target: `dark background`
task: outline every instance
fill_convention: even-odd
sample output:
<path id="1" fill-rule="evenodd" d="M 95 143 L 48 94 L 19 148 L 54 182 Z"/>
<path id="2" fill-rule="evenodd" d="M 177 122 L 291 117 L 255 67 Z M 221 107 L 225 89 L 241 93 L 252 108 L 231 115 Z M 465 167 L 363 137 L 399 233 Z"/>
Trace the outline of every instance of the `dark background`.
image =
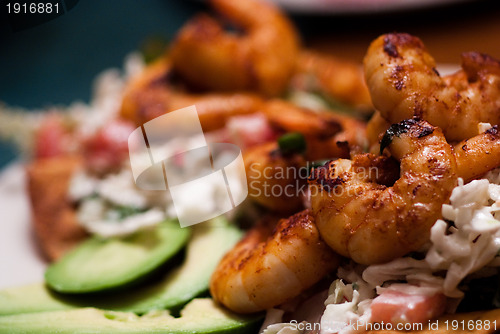
<path id="1" fill-rule="evenodd" d="M 161 0 L 80 0 L 74 8 L 53 20 L 25 30 L 14 32 L 5 15 L 7 1 L 1 0 L 0 17 L 0 101 L 11 106 L 19 106 L 27 108 L 39 108 L 57 104 L 67 104 L 76 100 L 89 101 L 92 80 L 102 70 L 112 67 L 121 67 L 125 56 L 140 47 L 146 38 L 159 35 L 170 41 L 185 21 L 198 11 L 206 10 L 205 4 L 199 1 Z M 460 51 L 478 50 L 500 58 L 500 1 L 465 1 L 452 5 L 392 12 L 375 12 L 352 15 L 337 15 L 329 13 L 306 14 L 294 13 L 292 17 L 301 31 L 304 43 L 310 47 L 334 54 L 340 57 L 360 61 L 370 41 L 382 33 L 396 31 L 405 31 L 421 37 L 438 62 L 458 63 Z M 15 157 L 15 150 L 6 143 L 0 143 L 0 167 Z"/>

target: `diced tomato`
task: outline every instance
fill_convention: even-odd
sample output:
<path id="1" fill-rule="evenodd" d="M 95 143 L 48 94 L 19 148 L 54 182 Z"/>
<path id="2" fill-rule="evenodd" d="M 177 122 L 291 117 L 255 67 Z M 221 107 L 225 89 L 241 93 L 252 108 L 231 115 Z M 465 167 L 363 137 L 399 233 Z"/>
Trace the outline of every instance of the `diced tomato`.
<path id="1" fill-rule="evenodd" d="M 205 133 L 205 137 L 208 143 L 235 143 L 233 139 L 231 137 L 227 128 L 225 127 L 220 129 L 219 129 Z"/>
<path id="2" fill-rule="evenodd" d="M 411 295 L 396 291 L 387 290 L 374 299 L 371 305 L 371 321 L 376 322 L 393 323 L 391 324 L 402 323 L 422 323 L 434 318 L 444 313 L 446 301 L 446 297 L 439 293 L 431 296 L 423 295 Z"/>
<path id="3" fill-rule="evenodd" d="M 237 116 L 231 118 L 228 122 L 226 126 L 229 133 L 229 137 L 231 141 L 239 146 L 243 149 L 260 144 L 275 140 L 278 136 L 267 120 L 266 116 L 257 112 L 256 114 Z"/>
<path id="4" fill-rule="evenodd" d="M 85 140 L 83 144 L 83 150 L 87 166 L 93 171 L 99 173 L 103 173 L 118 169 L 122 164 L 124 160 L 128 158 L 128 136 L 135 130 L 135 126 L 130 122 L 122 120 L 114 120 L 105 125 L 100 129 L 91 137 Z"/>
<path id="5" fill-rule="evenodd" d="M 183 151 L 177 151 L 173 157 L 173 161 L 174 165 L 181 168 L 185 166 L 185 155 Z"/>
<path id="6" fill-rule="evenodd" d="M 42 120 L 42 122 L 35 135 L 34 155 L 36 159 L 53 157 L 62 155 L 68 152 L 70 148 L 70 138 L 69 133 L 64 124 L 60 116 L 56 114 L 50 114 Z"/>

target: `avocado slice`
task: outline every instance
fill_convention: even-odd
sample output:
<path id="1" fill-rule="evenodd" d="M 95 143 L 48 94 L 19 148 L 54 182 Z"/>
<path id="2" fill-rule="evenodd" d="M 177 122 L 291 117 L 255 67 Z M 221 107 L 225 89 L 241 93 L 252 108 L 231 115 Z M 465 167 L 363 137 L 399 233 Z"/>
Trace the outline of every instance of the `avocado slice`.
<path id="1" fill-rule="evenodd" d="M 209 280 L 211 275 L 221 258 L 241 238 L 242 232 L 221 217 L 192 227 L 192 236 L 188 244 L 185 259 L 181 266 L 167 273 L 165 277 L 158 282 L 105 296 L 105 300 L 96 296 L 69 296 L 56 293 L 47 288 L 43 283 L 7 289 L 0 292 L 0 315 L 61 310 L 90 306 L 108 310 L 127 311 L 143 314 L 155 309 L 169 309 L 176 312 L 190 300 L 208 290 Z"/>
<path id="2" fill-rule="evenodd" d="M 106 333 L 106 334 L 123 333 L 129 334 L 134 333 L 141 334 L 162 333 L 181 334 L 192 333 L 205 334 L 226 333 L 256 333 L 261 321 L 261 315 L 247 316 L 243 317 L 231 313 L 215 304 L 210 298 L 192 300 L 181 312 L 181 317 L 177 318 L 172 317 L 167 311 L 154 311 L 143 316 L 138 316 L 134 313 L 98 310 L 94 308 L 86 308 L 70 310 L 12 315 L 0 317 L 0 334 L 34 333 L 53 334 Z"/>
<path id="3" fill-rule="evenodd" d="M 99 292 L 129 285 L 150 274 L 181 250 L 188 240 L 190 233 L 189 229 L 180 228 L 178 222 L 173 220 L 163 222 L 154 228 L 143 230 L 126 237 L 105 239 L 98 237 L 94 237 L 84 242 L 48 268 L 45 274 L 46 283 L 57 292 L 78 294 L 80 293 Z"/>
<path id="4" fill-rule="evenodd" d="M 0 316 L 7 315 L 27 313 L 38 312 L 56 311 L 69 309 L 73 309 L 79 306 L 82 307 L 86 306 L 74 298 L 58 295 L 50 290 L 44 283 L 36 283 L 33 284 L 5 289 L 0 291 Z"/>
<path id="5" fill-rule="evenodd" d="M 92 305 L 99 308 L 120 311 L 129 311 L 141 314 L 157 309 L 167 309 L 176 312 L 190 300 L 208 290 L 210 277 L 221 259 L 238 241 L 243 233 L 236 227 L 228 223 L 225 218 L 220 217 L 197 225 L 193 227 L 193 235 L 187 247 L 186 257 L 181 266 L 168 273 L 160 282 L 113 297 Z"/>

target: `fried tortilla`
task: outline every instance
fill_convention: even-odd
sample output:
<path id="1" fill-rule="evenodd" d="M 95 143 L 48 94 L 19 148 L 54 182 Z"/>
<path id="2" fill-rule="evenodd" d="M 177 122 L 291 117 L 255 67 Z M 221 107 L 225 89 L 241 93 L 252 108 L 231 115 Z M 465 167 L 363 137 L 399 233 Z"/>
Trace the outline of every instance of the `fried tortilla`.
<path id="1" fill-rule="evenodd" d="M 81 241 L 87 237 L 87 234 L 81 226 L 77 223 L 75 210 L 73 205 L 68 197 L 68 188 L 72 173 L 81 165 L 82 161 L 80 157 L 72 157 L 64 156 L 46 159 L 36 160 L 27 166 L 27 181 L 28 191 L 32 207 L 32 212 L 36 236 L 42 251 L 49 260 L 54 261 Z"/>

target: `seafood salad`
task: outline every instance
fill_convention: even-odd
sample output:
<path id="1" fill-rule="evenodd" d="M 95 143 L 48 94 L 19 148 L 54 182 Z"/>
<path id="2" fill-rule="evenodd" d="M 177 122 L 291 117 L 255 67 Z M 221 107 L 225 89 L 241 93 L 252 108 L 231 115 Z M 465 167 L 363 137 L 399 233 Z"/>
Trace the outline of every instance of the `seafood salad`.
<path id="1" fill-rule="evenodd" d="M 63 333 L 286 333 L 441 332 L 452 330 L 494 333 L 500 323 L 500 61 L 479 52 L 463 53 L 461 70 L 443 77 L 421 40 L 406 33 L 389 33 L 376 38 L 369 46 L 362 65 L 348 62 L 304 48 L 293 23 L 271 3 L 258 0 L 209 0 L 217 16 L 202 13 L 189 20 L 162 54 L 148 64 L 137 53 L 127 58 L 124 73 L 106 72 L 98 79 L 92 103 L 27 114 L 11 111 L 3 105 L 0 117 L 13 126 L 0 129 L 3 136 L 17 141 L 30 158 L 25 169 L 37 241 L 49 264 L 43 284 L 0 290 L 0 333 L 52 332 Z M 154 118 L 194 105 L 208 143 L 234 143 L 241 149 L 249 197 L 232 211 L 194 226 L 180 228 L 170 191 L 141 190 L 134 182 L 129 156 L 129 134 Z M 203 188 L 190 194 L 192 211 L 217 206 L 217 194 L 226 190 L 225 184 L 214 192 L 212 200 L 202 199 Z M 194 177 L 204 166 L 178 153 L 173 160 L 174 167 Z"/>

